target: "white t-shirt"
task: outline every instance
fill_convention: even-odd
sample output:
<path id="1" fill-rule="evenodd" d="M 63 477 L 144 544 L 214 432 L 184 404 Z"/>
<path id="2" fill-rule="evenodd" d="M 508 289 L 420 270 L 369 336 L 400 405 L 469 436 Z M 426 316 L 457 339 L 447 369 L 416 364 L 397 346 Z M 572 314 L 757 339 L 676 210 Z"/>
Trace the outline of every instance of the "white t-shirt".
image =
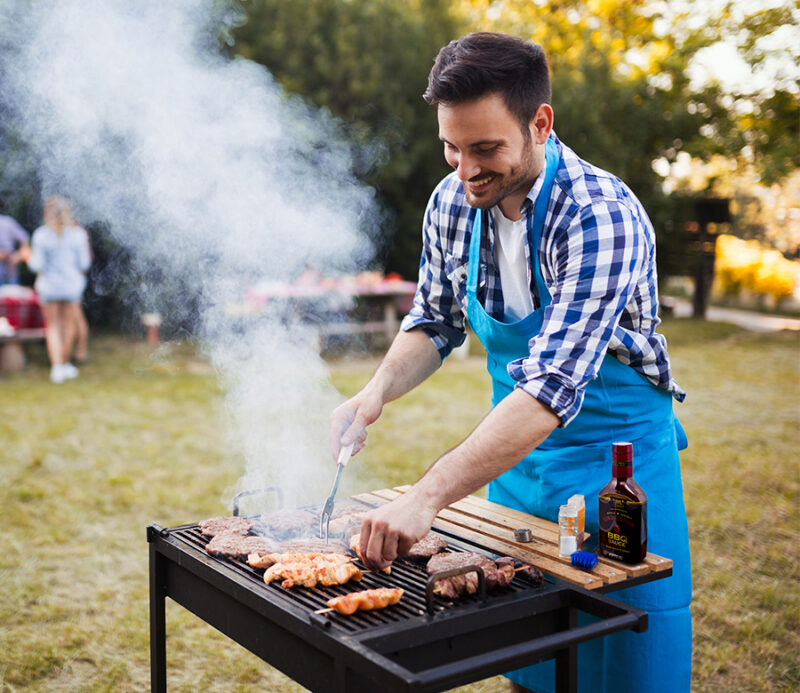
<path id="1" fill-rule="evenodd" d="M 525 217 L 517 221 L 512 221 L 506 218 L 498 206 L 492 208 L 495 224 L 495 258 L 499 273 L 504 305 L 504 316 L 507 321 L 519 321 L 534 310 L 530 286 L 530 270 L 526 255 L 527 233 L 527 226 Z"/>

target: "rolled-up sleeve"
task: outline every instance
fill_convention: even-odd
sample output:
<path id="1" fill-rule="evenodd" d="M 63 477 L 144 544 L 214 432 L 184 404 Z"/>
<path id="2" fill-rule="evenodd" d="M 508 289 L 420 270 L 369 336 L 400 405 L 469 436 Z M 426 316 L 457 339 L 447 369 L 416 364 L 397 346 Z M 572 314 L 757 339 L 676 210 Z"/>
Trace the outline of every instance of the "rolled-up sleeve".
<path id="1" fill-rule="evenodd" d="M 447 221 L 440 210 L 440 198 L 442 187 L 441 184 L 434 192 L 427 205 L 423 223 L 423 247 L 420 264 L 418 283 L 412 308 L 401 324 L 401 329 L 405 331 L 421 327 L 431 339 L 443 361 L 453 349 L 465 340 L 465 322 L 452 282 L 466 281 L 466 265 L 455 269 L 448 261 L 442 245 L 442 223 Z"/>
<path id="2" fill-rule="evenodd" d="M 647 257 L 646 229 L 624 204 L 615 200 L 599 200 L 575 214 L 563 228 L 558 230 L 548 251 L 555 276 L 548 283 L 552 288 L 552 300 L 545 310 L 541 330 L 529 342 L 529 356 L 510 362 L 507 370 L 518 386 L 550 408 L 566 426 L 578 413 L 582 405 L 586 385 L 596 377 L 622 313 L 637 288 Z"/>

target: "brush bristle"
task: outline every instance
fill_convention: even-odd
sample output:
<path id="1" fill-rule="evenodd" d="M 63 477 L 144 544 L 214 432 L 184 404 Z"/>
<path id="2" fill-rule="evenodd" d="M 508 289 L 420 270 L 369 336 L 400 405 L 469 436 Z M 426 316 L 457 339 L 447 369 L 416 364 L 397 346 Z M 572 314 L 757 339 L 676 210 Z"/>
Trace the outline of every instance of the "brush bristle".
<path id="1" fill-rule="evenodd" d="M 586 570 L 591 570 L 598 564 L 598 558 L 596 554 L 586 551 L 576 551 L 571 554 L 571 566 Z"/>

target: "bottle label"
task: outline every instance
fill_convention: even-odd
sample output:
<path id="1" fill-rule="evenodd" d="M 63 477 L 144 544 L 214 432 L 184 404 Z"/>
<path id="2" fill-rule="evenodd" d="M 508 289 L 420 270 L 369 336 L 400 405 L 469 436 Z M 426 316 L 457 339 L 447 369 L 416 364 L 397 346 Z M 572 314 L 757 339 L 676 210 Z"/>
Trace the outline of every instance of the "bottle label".
<path id="1" fill-rule="evenodd" d="M 616 494 L 607 494 L 599 497 L 599 546 L 601 554 L 610 558 L 628 563 L 639 563 L 645 557 L 647 537 L 646 502 L 639 502 Z"/>

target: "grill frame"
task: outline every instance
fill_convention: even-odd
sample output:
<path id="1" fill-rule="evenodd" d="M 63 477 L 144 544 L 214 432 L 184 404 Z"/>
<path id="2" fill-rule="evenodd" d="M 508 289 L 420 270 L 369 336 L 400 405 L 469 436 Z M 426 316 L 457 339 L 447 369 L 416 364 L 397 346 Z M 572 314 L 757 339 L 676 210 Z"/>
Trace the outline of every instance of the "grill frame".
<path id="1" fill-rule="evenodd" d="M 395 607 L 373 614 L 358 612 L 357 621 L 368 619 L 366 626 L 350 630 L 339 623 L 352 624 L 353 616 L 315 614 L 302 591 L 286 591 L 275 585 L 266 586 L 246 563 L 208 556 L 201 542 L 192 538 L 196 524 L 164 529 L 155 524 L 147 527 L 150 557 L 151 689 L 159 692 L 167 690 L 165 600 L 167 596 L 311 691 L 441 691 L 546 659 L 555 658 L 557 690 L 577 690 L 576 647 L 580 642 L 629 628 L 641 632 L 647 629 L 647 613 L 547 575 L 542 588 L 520 586 L 492 596 L 483 604 L 474 596 L 428 615 L 422 607 L 419 614 L 380 623 Z M 489 549 L 461 541 L 458 537 L 442 531 L 451 547 L 494 555 Z M 394 576 L 366 574 L 364 587 L 396 585 L 397 571 Z M 586 626 L 577 626 L 577 612 L 588 613 L 600 619 Z M 350 587 L 319 589 L 323 599 L 350 591 Z"/>

